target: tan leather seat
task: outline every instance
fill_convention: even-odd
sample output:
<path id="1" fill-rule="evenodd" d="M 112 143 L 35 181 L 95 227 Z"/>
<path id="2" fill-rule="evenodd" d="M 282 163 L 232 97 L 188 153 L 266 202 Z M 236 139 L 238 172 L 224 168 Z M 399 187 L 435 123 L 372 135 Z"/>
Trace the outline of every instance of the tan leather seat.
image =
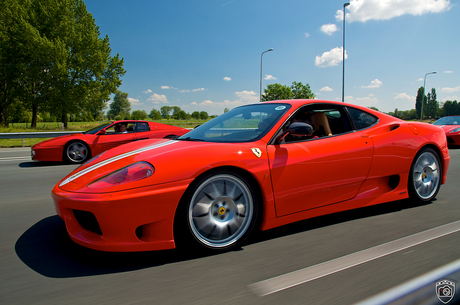
<path id="1" fill-rule="evenodd" d="M 322 127 L 324 131 L 324 136 L 331 136 L 332 134 L 328 121 L 328 120 L 325 114 L 321 112 L 317 112 L 310 115 L 313 125 L 313 126 L 316 131 L 320 131 L 322 129 L 319 127 Z"/>

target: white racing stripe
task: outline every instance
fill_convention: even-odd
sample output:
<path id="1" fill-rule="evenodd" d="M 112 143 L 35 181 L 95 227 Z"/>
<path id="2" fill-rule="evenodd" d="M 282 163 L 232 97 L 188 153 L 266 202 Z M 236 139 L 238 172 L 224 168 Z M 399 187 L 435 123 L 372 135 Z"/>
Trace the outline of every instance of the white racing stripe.
<path id="1" fill-rule="evenodd" d="M 323 277 L 379 258 L 440 237 L 460 231 L 460 221 L 456 221 L 448 224 L 418 233 L 377 246 L 357 252 L 332 260 L 266 280 L 249 285 L 248 288 L 254 293 L 259 296 L 264 296 L 278 292 L 304 283 L 318 279 Z"/>
<path id="2" fill-rule="evenodd" d="M 118 155 L 106 160 L 95 164 L 73 175 L 62 181 L 60 185 L 58 186 L 62 186 L 96 169 L 111 163 L 133 155 L 151 150 L 162 147 L 172 144 L 177 143 L 177 141 L 169 141 L 145 147 L 132 151 L 130 151 L 126 153 Z"/>

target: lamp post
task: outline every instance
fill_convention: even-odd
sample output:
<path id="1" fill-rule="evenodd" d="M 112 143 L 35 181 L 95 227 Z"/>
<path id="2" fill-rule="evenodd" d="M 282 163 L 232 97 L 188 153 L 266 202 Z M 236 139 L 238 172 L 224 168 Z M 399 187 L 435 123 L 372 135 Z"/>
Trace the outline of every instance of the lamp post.
<path id="1" fill-rule="evenodd" d="M 342 55 L 343 59 L 342 64 L 343 62 L 342 80 L 342 102 L 344 102 L 344 75 L 345 67 L 344 69 L 345 59 L 345 7 L 349 6 L 351 4 L 349 3 L 344 3 L 343 6 L 343 42 Z"/>
<path id="2" fill-rule="evenodd" d="M 426 73 L 424 79 L 423 93 L 422 97 L 421 106 L 421 110 L 420 121 L 422 121 L 423 115 L 423 103 L 425 95 L 425 90 L 426 80 L 426 76 L 430 74 L 436 74 L 436 72 L 429 72 L 431 73 Z"/>
<path id="3" fill-rule="evenodd" d="M 268 52 L 273 51 L 273 48 L 271 48 L 267 50 L 263 52 L 262 52 L 261 56 L 261 60 L 260 77 L 260 87 L 259 102 L 261 102 L 262 82 L 262 58 L 264 53 Z"/>

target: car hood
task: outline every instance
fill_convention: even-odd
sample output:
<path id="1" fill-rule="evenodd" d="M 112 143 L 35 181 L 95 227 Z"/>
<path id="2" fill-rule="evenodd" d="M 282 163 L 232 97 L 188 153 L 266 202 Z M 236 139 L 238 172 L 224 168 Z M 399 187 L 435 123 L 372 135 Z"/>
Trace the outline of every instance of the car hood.
<path id="1" fill-rule="evenodd" d="M 447 133 L 451 131 L 452 130 L 457 129 L 455 128 L 460 128 L 460 125 L 437 125 L 440 127 Z"/>
<path id="2" fill-rule="evenodd" d="M 221 166 L 231 166 L 243 168 L 250 170 L 259 167 L 268 168 L 268 161 L 266 153 L 266 143 L 260 141 L 249 143 L 221 143 L 169 140 L 162 139 L 160 140 L 146 140 L 129 143 L 109 150 L 92 159 L 60 181 L 57 186 L 63 190 L 72 192 L 95 193 L 103 193 L 119 191 L 194 178 L 206 170 Z M 95 181 L 137 162 L 149 162 L 154 168 L 154 174 L 148 178 L 120 185 L 116 185 L 106 188 L 96 188 L 88 185 Z M 254 153 L 253 148 L 258 148 L 262 153 L 261 155 Z"/>

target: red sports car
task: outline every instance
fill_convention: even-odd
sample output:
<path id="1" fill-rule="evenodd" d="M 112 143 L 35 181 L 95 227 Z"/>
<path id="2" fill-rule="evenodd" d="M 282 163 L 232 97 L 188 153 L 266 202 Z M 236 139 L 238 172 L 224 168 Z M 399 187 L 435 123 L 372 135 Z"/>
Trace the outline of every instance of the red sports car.
<path id="1" fill-rule="evenodd" d="M 115 148 L 95 157 L 60 181 L 51 191 L 57 213 L 64 221 L 71 239 L 82 246 L 105 251 L 137 251 L 170 249 L 181 243 L 219 252 L 240 246 L 253 228 L 265 230 L 311 217 L 407 198 L 427 203 L 434 199 L 446 178 L 450 159 L 444 131 L 437 126 L 415 122 L 406 122 L 377 111 L 345 103 L 316 100 L 285 100 L 254 104 L 236 108 L 202 125 L 177 139 L 137 141 Z"/>
<path id="2" fill-rule="evenodd" d="M 445 131 L 447 139 L 449 145 L 458 146 L 460 146 L 460 115 L 456 115 L 454 116 L 447 116 L 440 119 L 434 122 L 433 125 L 437 125 L 439 126 Z"/>
<path id="3" fill-rule="evenodd" d="M 140 140 L 158 138 L 172 138 L 183 135 L 189 131 L 188 129 L 147 121 L 124 120 L 120 121 L 110 122 L 99 126 L 82 133 L 58 137 L 41 142 L 35 145 L 31 149 L 31 154 L 32 160 L 45 161 L 51 161 L 75 163 L 82 163 L 91 157 L 109 149 L 129 142 Z"/>

